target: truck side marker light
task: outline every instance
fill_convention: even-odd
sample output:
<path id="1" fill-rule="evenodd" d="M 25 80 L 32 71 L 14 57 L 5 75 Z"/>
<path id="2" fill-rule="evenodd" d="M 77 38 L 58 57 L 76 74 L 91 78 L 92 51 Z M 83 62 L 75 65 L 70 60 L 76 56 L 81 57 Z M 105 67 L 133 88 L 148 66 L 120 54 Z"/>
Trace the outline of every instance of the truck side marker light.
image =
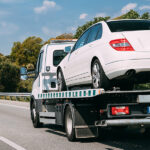
<path id="1" fill-rule="evenodd" d="M 102 109 L 100 109 L 100 114 L 103 114 L 105 111 Z"/>

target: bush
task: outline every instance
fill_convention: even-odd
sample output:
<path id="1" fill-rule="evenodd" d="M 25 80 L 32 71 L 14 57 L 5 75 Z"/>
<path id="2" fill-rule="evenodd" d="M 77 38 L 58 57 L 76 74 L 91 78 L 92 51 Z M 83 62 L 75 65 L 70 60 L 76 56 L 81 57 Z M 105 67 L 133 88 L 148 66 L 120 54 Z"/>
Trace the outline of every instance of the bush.
<path id="1" fill-rule="evenodd" d="M 15 66 L 17 65 L 12 64 L 8 61 L 3 61 L 5 62 L 1 62 L 0 65 L 0 86 L 1 90 L 0 88 L 1 91 L 10 92 L 15 92 L 17 88 L 19 81 L 20 81 L 19 76 L 19 67 Z"/>

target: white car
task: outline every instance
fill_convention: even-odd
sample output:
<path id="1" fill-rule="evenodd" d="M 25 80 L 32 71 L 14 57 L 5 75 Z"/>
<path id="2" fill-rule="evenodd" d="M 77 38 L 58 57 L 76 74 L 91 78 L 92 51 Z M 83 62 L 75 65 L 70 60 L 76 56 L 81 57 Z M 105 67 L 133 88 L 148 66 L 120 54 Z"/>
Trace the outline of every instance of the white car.
<path id="1" fill-rule="evenodd" d="M 58 87 L 60 91 L 71 87 L 84 85 L 90 85 L 94 88 L 102 88 L 106 89 L 112 86 L 118 86 L 122 89 L 132 89 L 135 82 L 136 83 L 144 83 L 150 81 L 150 20 L 135 20 L 119 20 L 115 21 L 111 20 L 107 22 L 103 21 L 95 24 L 89 28 L 83 33 L 74 46 L 69 54 L 62 61 L 57 68 Z"/>

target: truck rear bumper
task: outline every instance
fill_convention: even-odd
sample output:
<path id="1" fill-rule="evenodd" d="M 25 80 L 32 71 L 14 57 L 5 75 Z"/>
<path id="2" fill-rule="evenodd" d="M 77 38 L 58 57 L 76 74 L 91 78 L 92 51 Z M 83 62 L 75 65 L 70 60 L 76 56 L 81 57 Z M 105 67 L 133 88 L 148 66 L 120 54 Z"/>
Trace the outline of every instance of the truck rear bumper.
<path id="1" fill-rule="evenodd" d="M 140 119 L 120 119 L 108 120 L 96 121 L 95 124 L 97 126 L 122 126 L 137 125 L 150 125 L 150 118 L 144 118 Z"/>

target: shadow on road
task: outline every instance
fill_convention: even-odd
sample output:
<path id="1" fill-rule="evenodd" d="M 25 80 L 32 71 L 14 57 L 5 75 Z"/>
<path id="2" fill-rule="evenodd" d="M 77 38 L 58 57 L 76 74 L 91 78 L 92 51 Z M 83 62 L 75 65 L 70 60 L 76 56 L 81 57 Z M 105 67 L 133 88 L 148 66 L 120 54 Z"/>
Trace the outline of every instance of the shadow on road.
<path id="1" fill-rule="evenodd" d="M 97 142 L 110 146 L 121 149 L 126 150 L 149 150 L 150 148 L 150 135 L 149 137 L 144 134 L 145 133 L 140 133 L 139 129 L 126 129 L 122 130 L 106 130 L 105 133 L 105 137 L 102 139 L 88 139 L 82 140 L 79 142 L 86 143 L 93 142 Z M 112 150 L 114 149 L 108 148 L 106 149 L 108 150 Z"/>
<path id="2" fill-rule="evenodd" d="M 75 142 L 84 143 L 99 143 L 103 144 L 117 148 L 127 150 L 149 150 L 150 148 L 150 136 L 145 136 L 145 134 L 144 133 L 140 133 L 140 130 L 138 129 L 126 129 L 120 130 L 121 129 L 117 130 L 106 130 L 105 133 L 105 137 L 102 139 L 96 139 L 92 138 L 88 139 L 80 139 Z M 51 125 L 52 126 L 47 126 L 48 128 L 49 129 L 45 131 L 47 132 L 61 136 L 66 137 L 65 131 L 62 127 L 54 125 L 55 126 Z M 112 148 L 105 148 L 108 150 L 115 150 Z"/>
<path id="3" fill-rule="evenodd" d="M 49 129 L 45 131 L 56 135 L 57 135 L 61 136 L 66 137 L 66 134 L 64 128 L 60 126 L 54 125 L 45 125 L 43 126 L 48 128 Z"/>

